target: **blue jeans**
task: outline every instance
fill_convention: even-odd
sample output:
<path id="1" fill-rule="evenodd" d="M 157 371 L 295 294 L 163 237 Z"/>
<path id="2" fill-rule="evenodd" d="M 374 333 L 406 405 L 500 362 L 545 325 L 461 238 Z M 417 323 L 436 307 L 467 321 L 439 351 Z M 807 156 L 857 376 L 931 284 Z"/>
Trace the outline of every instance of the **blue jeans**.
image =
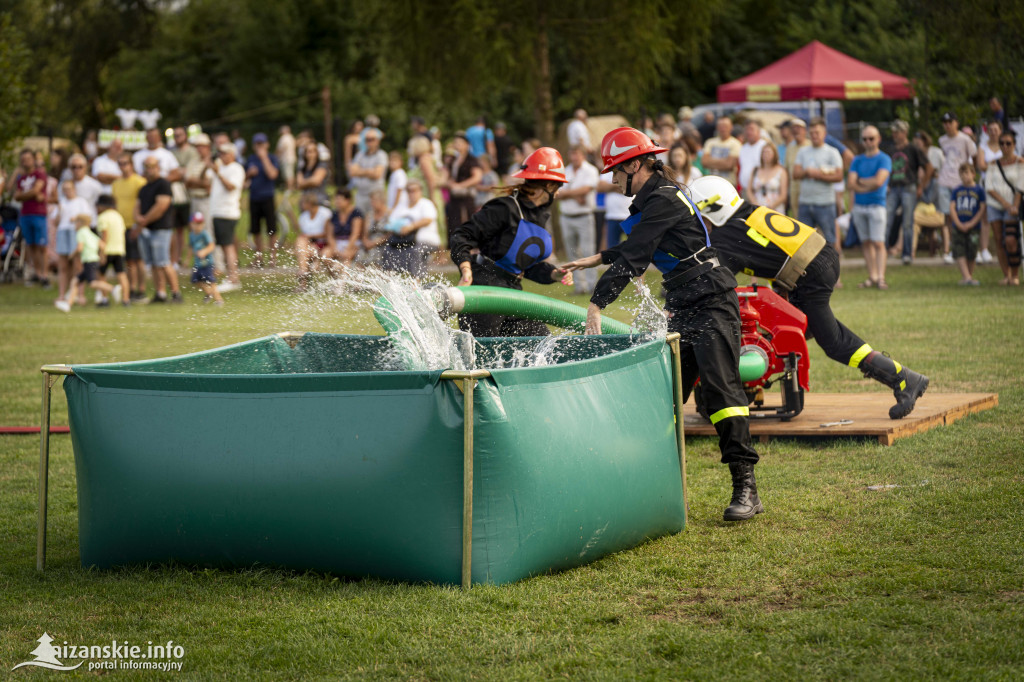
<path id="1" fill-rule="evenodd" d="M 621 228 L 621 222 L 623 221 L 607 219 L 606 224 L 607 247 L 612 248 L 620 243 L 624 234 L 623 230 Z"/>
<path id="2" fill-rule="evenodd" d="M 157 229 L 143 228 L 138 241 L 145 264 L 151 267 L 164 267 L 170 265 L 170 251 L 171 237 L 173 230 L 169 229 Z"/>
<path id="3" fill-rule="evenodd" d="M 922 201 L 926 203 L 936 204 L 937 198 L 938 186 L 934 178 L 933 178 L 926 187 L 922 195 Z"/>
<path id="4" fill-rule="evenodd" d="M 903 258 L 912 258 L 913 230 L 913 214 L 917 202 L 916 185 L 912 184 L 899 187 L 890 186 L 886 196 L 886 208 L 888 219 L 889 229 L 892 229 L 898 207 L 902 206 L 902 233 L 903 241 L 902 254 Z"/>
<path id="5" fill-rule="evenodd" d="M 835 203 L 822 205 L 800 204 L 798 210 L 798 221 L 812 227 L 818 228 L 823 234 L 828 245 L 837 244 L 836 227 L 837 210 Z"/>

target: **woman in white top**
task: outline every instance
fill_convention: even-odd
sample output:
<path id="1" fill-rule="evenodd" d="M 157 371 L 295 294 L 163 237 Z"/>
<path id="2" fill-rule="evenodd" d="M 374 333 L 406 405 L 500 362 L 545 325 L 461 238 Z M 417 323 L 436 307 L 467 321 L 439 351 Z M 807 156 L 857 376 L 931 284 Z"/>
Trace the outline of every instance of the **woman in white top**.
<path id="1" fill-rule="evenodd" d="M 320 205 L 318 194 L 314 191 L 307 191 L 302 196 L 300 203 L 302 211 L 298 220 L 300 233 L 296 240 L 296 256 L 299 267 L 299 276 L 298 291 L 303 291 L 308 287 L 311 261 L 320 261 L 321 253 L 330 245 L 333 252 L 333 230 L 329 229 L 332 213 L 330 209 Z"/>
<path id="2" fill-rule="evenodd" d="M 1002 133 L 1002 128 L 999 122 L 993 121 L 986 126 L 988 137 L 986 143 L 977 145 L 979 152 L 975 159 L 976 166 L 980 173 L 979 184 L 984 185 L 987 172 L 992 164 L 1003 156 L 999 147 L 998 140 Z M 993 259 L 989 249 L 989 233 L 983 229 L 981 233 L 977 263 L 991 263 Z M 1000 238 L 996 237 L 997 249 Z"/>
<path id="3" fill-rule="evenodd" d="M 1003 131 L 1000 123 L 993 121 L 987 125 L 986 129 L 988 134 L 988 138 L 986 144 L 978 146 L 980 153 L 976 158 L 976 164 L 978 169 L 982 174 L 982 181 L 984 180 L 985 174 L 991 164 L 1002 157 L 1002 152 L 999 146 L 999 139 Z"/>
<path id="4" fill-rule="evenodd" d="M 688 185 L 698 178 L 702 177 L 702 172 L 692 164 L 692 158 L 686 145 L 682 142 L 677 142 L 671 148 L 668 154 L 668 164 L 675 172 L 675 180 L 678 185 Z"/>
<path id="5" fill-rule="evenodd" d="M 421 277 L 426 274 L 426 266 L 433 254 L 440 248 L 442 244 L 438 219 L 438 213 L 435 203 L 425 196 L 423 184 L 411 179 L 409 186 L 411 210 L 415 219 L 414 225 L 420 224 L 416 229 L 416 248 L 419 254 L 413 274 L 417 277 Z"/>
<path id="6" fill-rule="evenodd" d="M 71 289 L 70 284 L 75 268 L 75 259 L 77 251 L 76 228 L 74 220 L 80 214 L 92 215 L 94 208 L 83 198 L 78 196 L 75 182 L 69 179 L 62 183 L 56 222 L 57 224 L 55 246 L 58 262 L 58 300 L 64 300 L 66 295 Z"/>
<path id="7" fill-rule="evenodd" d="M 780 163 L 777 149 L 773 143 L 767 143 L 762 147 L 760 165 L 754 172 L 750 186 L 746 190 L 747 200 L 754 204 L 767 207 L 784 215 L 786 211 L 786 200 L 788 196 L 788 175 L 785 168 Z"/>
<path id="8" fill-rule="evenodd" d="M 396 230 L 385 246 L 385 269 L 408 273 L 415 277 L 420 278 L 426 275 L 426 266 L 429 256 L 442 244 L 438 228 L 438 212 L 433 202 L 423 196 L 423 186 L 420 180 L 411 179 L 406 186 L 409 204 L 406 208 L 394 212 L 388 224 Z"/>
<path id="9" fill-rule="evenodd" d="M 1019 213 L 1022 192 L 1024 188 L 1024 162 L 1015 152 L 1015 135 L 1008 130 L 999 136 L 998 143 L 1002 153 L 1000 158 L 991 163 L 984 182 L 986 193 L 987 217 L 990 224 L 999 263 L 1004 275 L 1001 284 L 1018 286 L 1021 261 L 1020 224 L 1021 217 Z"/>

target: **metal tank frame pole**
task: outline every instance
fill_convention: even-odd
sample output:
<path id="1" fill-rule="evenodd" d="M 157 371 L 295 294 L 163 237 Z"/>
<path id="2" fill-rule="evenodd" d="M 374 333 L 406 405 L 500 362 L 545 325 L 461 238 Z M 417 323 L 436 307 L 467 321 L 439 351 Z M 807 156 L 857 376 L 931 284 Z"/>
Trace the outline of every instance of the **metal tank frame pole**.
<path id="1" fill-rule="evenodd" d="M 683 403 L 683 393 L 681 363 L 680 333 L 672 333 L 667 335 L 666 339 L 670 346 L 672 355 L 673 375 L 673 388 L 674 410 L 678 449 L 681 473 L 684 507 L 684 525 L 688 519 L 688 500 L 686 461 L 686 452 L 684 428 Z"/>
<path id="2" fill-rule="evenodd" d="M 461 560 L 461 587 L 465 590 L 470 588 L 472 584 L 472 545 L 473 523 L 473 489 L 474 485 L 473 456 L 473 413 L 474 391 L 476 379 L 472 377 L 468 377 L 463 380 L 464 408 L 463 487 L 462 555 Z"/>
<path id="3" fill-rule="evenodd" d="M 473 515 L 474 461 L 474 412 L 473 407 L 475 386 L 478 380 L 490 377 L 490 372 L 486 370 L 472 370 L 468 371 L 448 370 L 441 374 L 441 380 L 452 380 L 463 394 L 463 501 L 461 571 L 461 589 L 470 589 L 472 582 L 472 549 Z"/>
<path id="4" fill-rule="evenodd" d="M 40 368 L 42 378 L 39 479 L 37 536 L 36 568 L 39 573 L 45 571 L 47 529 L 49 446 L 51 389 L 56 380 L 55 376 L 64 375 L 74 375 L 73 369 L 65 365 L 46 365 Z"/>

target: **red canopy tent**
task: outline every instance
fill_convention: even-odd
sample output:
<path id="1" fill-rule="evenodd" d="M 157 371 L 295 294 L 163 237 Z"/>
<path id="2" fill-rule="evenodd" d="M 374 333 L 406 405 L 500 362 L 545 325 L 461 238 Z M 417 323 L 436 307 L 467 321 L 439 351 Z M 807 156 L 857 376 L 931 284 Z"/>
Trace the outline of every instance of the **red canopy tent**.
<path id="1" fill-rule="evenodd" d="M 824 100 L 911 99 L 913 95 L 907 78 L 876 68 L 829 47 L 818 41 L 812 42 L 786 57 L 742 78 L 718 87 L 717 96 L 719 102 L 759 102 L 792 101 L 815 99 Z"/>

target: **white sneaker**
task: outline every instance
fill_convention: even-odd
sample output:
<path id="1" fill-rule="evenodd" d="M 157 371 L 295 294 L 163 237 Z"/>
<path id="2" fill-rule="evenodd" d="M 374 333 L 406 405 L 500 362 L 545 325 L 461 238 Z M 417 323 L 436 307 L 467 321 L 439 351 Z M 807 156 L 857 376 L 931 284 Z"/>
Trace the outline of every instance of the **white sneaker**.
<path id="1" fill-rule="evenodd" d="M 943 255 L 942 259 L 945 264 L 952 264 L 955 262 L 951 252 L 947 252 Z"/>
<path id="2" fill-rule="evenodd" d="M 994 259 L 992 255 L 988 249 L 984 249 L 984 250 L 980 252 L 978 258 L 978 262 L 986 264 L 991 264 Z"/>
<path id="3" fill-rule="evenodd" d="M 65 313 L 69 313 L 71 309 L 71 305 L 68 301 L 61 299 L 57 299 L 54 303 L 55 307 Z"/>
<path id="4" fill-rule="evenodd" d="M 111 293 L 111 297 L 112 301 L 116 304 L 122 302 L 122 288 L 120 284 L 115 285 Z"/>
<path id="5" fill-rule="evenodd" d="M 224 282 L 219 284 L 218 289 L 221 293 L 225 293 L 236 290 L 240 287 L 240 285 L 229 281 Z"/>
<path id="6" fill-rule="evenodd" d="M 97 290 L 94 297 L 94 303 L 99 304 L 103 302 L 104 301 L 104 297 L 102 292 Z"/>

